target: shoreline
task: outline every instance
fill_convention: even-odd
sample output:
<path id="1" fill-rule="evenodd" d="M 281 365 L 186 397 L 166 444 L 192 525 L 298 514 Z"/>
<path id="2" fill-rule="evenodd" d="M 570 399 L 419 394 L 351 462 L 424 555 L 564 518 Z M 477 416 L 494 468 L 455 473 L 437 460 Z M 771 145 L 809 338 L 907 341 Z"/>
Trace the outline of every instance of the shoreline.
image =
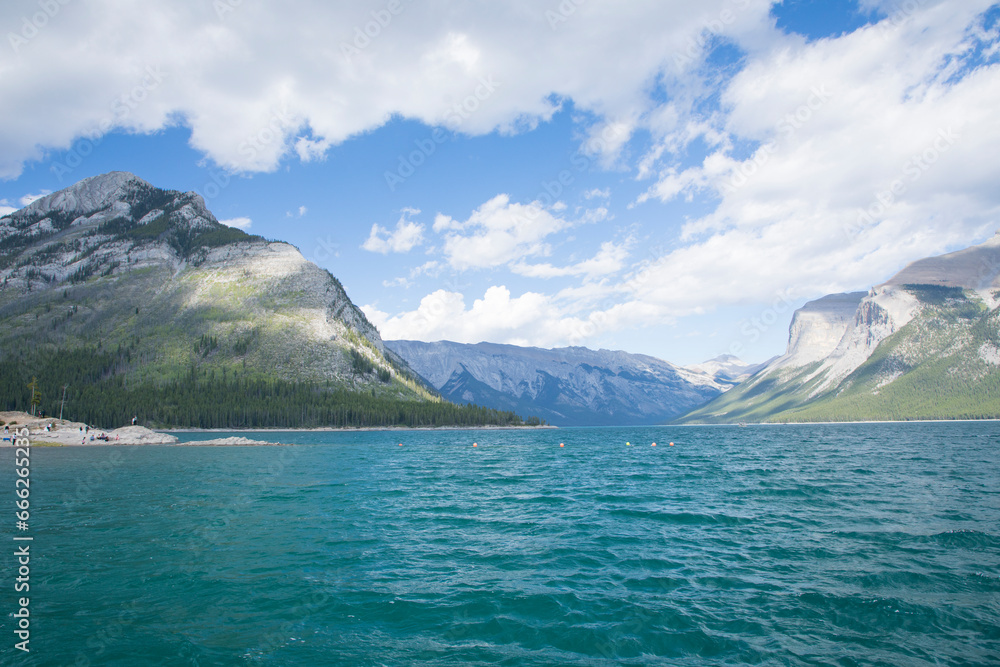
<path id="1" fill-rule="evenodd" d="M 86 443 L 66 443 L 42 440 L 32 440 L 31 447 L 62 448 L 128 447 L 185 447 L 189 446 L 210 447 L 289 447 L 298 446 L 293 443 L 276 443 L 259 441 L 250 443 L 222 443 L 210 441 L 196 441 L 160 443 L 112 442 Z M 5 444 L 7 448 L 11 446 Z"/>
<path id="2" fill-rule="evenodd" d="M 238 433 L 242 432 L 253 433 L 283 432 L 296 433 L 327 432 L 369 432 L 392 431 L 442 431 L 465 430 L 539 430 L 558 429 L 559 427 L 551 425 L 543 426 L 421 426 L 417 427 L 397 426 L 375 427 L 323 427 L 301 428 L 193 428 L 187 427 L 181 428 L 151 429 L 159 433 Z"/>
<path id="3" fill-rule="evenodd" d="M 16 429 L 27 428 L 33 445 L 44 447 L 154 446 L 292 446 L 292 443 L 270 442 L 270 434 L 282 433 L 367 432 L 481 430 L 538 429 L 555 429 L 552 425 L 538 426 L 525 425 L 515 426 L 474 426 L 406 427 L 400 426 L 378 427 L 326 427 L 282 429 L 278 428 L 193 428 L 153 429 L 139 425 L 133 425 L 114 428 L 96 428 L 84 423 L 49 417 L 36 416 L 20 411 L 0 411 L 0 424 Z M 180 442 L 176 434 L 228 434 L 221 437 Z M 13 447 L 13 433 L 8 429 L 0 443 L 0 447 Z M 257 434 L 268 440 L 252 439 L 234 434 Z"/>
<path id="4" fill-rule="evenodd" d="M 841 421 L 777 422 L 748 422 L 744 426 L 785 426 L 808 425 L 833 425 L 862 424 L 866 425 L 877 424 L 895 424 L 922 423 L 926 424 L 949 423 L 969 423 L 1000 422 L 1000 418 L 985 418 L 983 419 L 923 419 L 901 420 L 877 420 Z M 741 426 L 737 421 L 733 423 L 705 424 L 669 424 L 664 426 L 685 427 L 726 426 Z"/>

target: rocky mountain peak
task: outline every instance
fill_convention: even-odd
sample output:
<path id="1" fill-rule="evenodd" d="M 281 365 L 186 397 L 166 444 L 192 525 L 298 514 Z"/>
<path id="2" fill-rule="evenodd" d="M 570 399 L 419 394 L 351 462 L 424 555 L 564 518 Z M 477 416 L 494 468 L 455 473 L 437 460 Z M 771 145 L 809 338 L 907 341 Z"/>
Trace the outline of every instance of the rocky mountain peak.
<path id="1" fill-rule="evenodd" d="M 93 231 L 104 225 L 101 231 L 109 230 L 107 223 L 115 223 L 122 233 L 138 225 L 143 225 L 163 217 L 163 222 L 174 228 L 181 228 L 187 231 L 217 229 L 222 225 L 207 208 L 202 197 L 196 193 L 161 189 L 128 172 L 116 171 L 87 178 L 71 186 L 38 199 L 27 206 L 0 219 L 0 239 L 12 238 L 5 243 L 9 248 L 17 245 L 19 240 L 27 244 L 36 243 L 71 227 Z"/>
<path id="2" fill-rule="evenodd" d="M 76 217 L 90 215 L 96 212 L 110 208 L 117 202 L 127 202 L 135 197 L 138 193 L 155 189 L 149 183 L 129 172 L 115 171 L 87 178 L 69 187 L 36 200 L 23 209 L 27 213 L 41 213 L 58 212 Z"/>
<path id="3" fill-rule="evenodd" d="M 0 313 L 40 308 L 50 321 L 45 333 L 53 346 L 94 344 L 139 345 L 135 340 L 150 340 L 143 354 L 159 359 L 164 342 L 153 346 L 154 327 L 171 328 L 177 340 L 198 339 L 199 362 L 211 356 L 209 348 L 224 347 L 231 359 L 250 359 L 256 366 L 289 378 L 383 385 L 411 373 L 385 348 L 377 330 L 351 301 L 339 281 L 326 270 L 305 259 L 294 245 L 267 240 L 221 224 L 197 193 L 161 189 L 128 172 L 118 171 L 87 178 L 0 219 Z M 54 318 L 53 312 L 65 313 L 71 302 L 77 314 L 86 303 L 87 318 Z M 404 391 L 425 395 L 425 390 L 414 385 Z M 135 331 L 126 339 L 113 339 L 123 331 Z"/>
<path id="4" fill-rule="evenodd" d="M 933 285 L 977 290 L 994 289 L 1000 287 L 1000 229 L 994 236 L 981 244 L 943 255 L 923 259 L 913 262 L 887 281 L 884 285 Z"/>
<path id="5" fill-rule="evenodd" d="M 36 200 L 29 205 L 0 219 L 0 277 L 9 282 L 39 278 L 44 282 L 60 281 L 74 275 L 82 279 L 96 270 L 113 270 L 155 255 L 154 262 L 169 257 L 176 265 L 203 256 L 206 249 L 241 242 L 261 242 L 265 240 L 222 225 L 206 207 L 203 198 L 196 193 L 161 189 L 128 172 L 116 171 L 84 179 L 69 187 Z"/>

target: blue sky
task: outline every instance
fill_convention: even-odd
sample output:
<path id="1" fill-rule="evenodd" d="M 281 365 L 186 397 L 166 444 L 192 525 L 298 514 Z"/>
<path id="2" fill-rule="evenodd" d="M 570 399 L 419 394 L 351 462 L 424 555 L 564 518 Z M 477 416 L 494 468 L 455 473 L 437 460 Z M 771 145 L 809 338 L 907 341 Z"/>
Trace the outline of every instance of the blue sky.
<path id="1" fill-rule="evenodd" d="M 989 2 L 741 0 L 690 2 L 583 0 L 480 3 L 379 0 L 338 7 L 311 1 L 271 7 L 235 0 L 128 7 L 109 1 L 16 0 L 0 8 L 7 43 L 0 47 L 0 210 L 14 210 L 32 198 L 109 170 L 130 170 L 160 188 L 199 191 L 218 218 L 271 239 L 287 241 L 337 276 L 386 337 L 622 349 L 691 364 L 728 352 L 755 362 L 783 352 L 793 308 L 830 292 L 866 289 L 918 258 L 982 242 L 1000 226 L 1000 126 L 994 117 L 1000 102 L 998 8 Z"/>

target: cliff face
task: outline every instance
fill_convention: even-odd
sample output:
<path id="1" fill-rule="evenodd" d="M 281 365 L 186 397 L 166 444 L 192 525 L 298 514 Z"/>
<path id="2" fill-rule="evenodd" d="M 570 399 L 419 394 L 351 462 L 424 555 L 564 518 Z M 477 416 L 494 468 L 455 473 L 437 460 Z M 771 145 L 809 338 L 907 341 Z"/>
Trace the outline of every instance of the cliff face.
<path id="1" fill-rule="evenodd" d="M 334 276 L 306 260 L 293 245 L 269 241 L 220 224 L 198 194 L 161 190 L 131 174 L 116 172 L 86 179 L 0 219 L 0 317 L 5 325 L 0 333 L 0 357 L 33 349 L 127 349 L 129 361 L 119 370 L 126 376 L 148 381 L 167 380 L 194 371 L 297 380 L 326 381 L 348 388 L 371 388 L 405 397 L 429 397 L 403 362 L 385 348 L 377 330 L 354 305 Z"/>
<path id="2" fill-rule="evenodd" d="M 679 367 L 649 356 L 577 347 L 550 350 L 484 343 L 471 345 L 448 342 L 387 341 L 387 346 L 395 351 L 446 398 L 456 402 L 473 402 L 495 408 L 536 415 L 555 425 L 653 424 L 664 422 L 705 402 L 732 386 L 732 382 L 703 372 Z"/>
<path id="3" fill-rule="evenodd" d="M 786 353 L 774 361 L 768 368 L 797 368 L 826 359 L 834 352 L 846 332 L 855 320 L 859 305 L 866 294 L 862 292 L 830 295 L 808 303 L 794 313 L 789 330 L 789 341 Z"/>
<path id="4" fill-rule="evenodd" d="M 847 330 L 835 349 L 823 362 L 822 366 L 825 376 L 813 395 L 835 387 L 871 357 L 879 345 L 911 321 L 920 312 L 920 302 L 915 296 L 904 288 L 883 286 L 874 289 L 859 302 L 852 326 Z"/>
<path id="5" fill-rule="evenodd" d="M 832 295 L 805 305 L 793 316 L 787 353 L 720 398 L 684 417 L 689 422 L 782 421 L 1000 417 L 1000 373 L 992 352 L 1000 338 L 1000 233 L 986 243 L 953 253 L 914 262 L 886 282 L 865 293 Z"/>

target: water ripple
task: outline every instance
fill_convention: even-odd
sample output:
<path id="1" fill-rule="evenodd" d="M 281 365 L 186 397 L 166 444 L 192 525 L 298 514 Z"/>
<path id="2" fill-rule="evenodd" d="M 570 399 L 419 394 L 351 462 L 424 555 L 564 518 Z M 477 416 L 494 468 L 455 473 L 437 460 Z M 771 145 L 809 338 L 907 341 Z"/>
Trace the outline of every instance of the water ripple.
<path id="1" fill-rule="evenodd" d="M 108 460 L 109 448 L 37 450 L 33 463 L 33 518 L 37 518 L 31 612 L 45 624 L 34 639 L 45 664 L 144 664 L 361 665 L 427 664 L 432 665 L 943 665 L 1000 664 L 1000 447 L 1000 424 L 986 423 L 759 427 L 577 429 L 531 432 L 282 433 L 281 439 L 299 443 L 283 466 L 272 466 L 269 448 L 141 448 L 125 450 L 115 469 L 85 484 L 92 468 Z M 3 482 L 12 487 L 10 452 L 0 452 L 5 461 Z M 648 447 L 653 442 L 675 441 L 676 447 Z"/>

